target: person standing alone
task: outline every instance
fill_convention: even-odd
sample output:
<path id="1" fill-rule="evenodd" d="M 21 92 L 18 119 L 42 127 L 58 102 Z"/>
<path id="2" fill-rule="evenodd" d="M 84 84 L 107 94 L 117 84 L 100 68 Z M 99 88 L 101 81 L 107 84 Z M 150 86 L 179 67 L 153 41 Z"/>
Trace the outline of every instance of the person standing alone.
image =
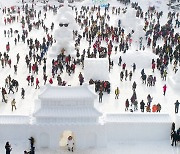
<path id="1" fill-rule="evenodd" d="M 178 100 L 174 103 L 175 105 L 175 113 L 178 113 L 179 107 L 180 104 Z"/>
<path id="2" fill-rule="evenodd" d="M 16 104 L 15 106 L 16 102 L 14 98 L 11 103 L 12 108 L 12 112 L 14 107 L 16 111 Z"/>
<path id="3" fill-rule="evenodd" d="M 11 150 L 12 152 L 11 144 L 10 146 L 9 142 L 6 142 L 5 148 L 6 150 L 6 154 L 10 154 Z"/>
<path id="4" fill-rule="evenodd" d="M 99 102 L 103 102 L 102 101 L 103 92 L 101 90 L 99 93 Z"/>
<path id="5" fill-rule="evenodd" d="M 115 90 L 115 99 L 118 99 L 119 95 L 120 92 L 118 86 Z"/>
<path id="6" fill-rule="evenodd" d="M 163 95 L 165 96 L 167 88 L 166 83 L 163 87 Z"/>

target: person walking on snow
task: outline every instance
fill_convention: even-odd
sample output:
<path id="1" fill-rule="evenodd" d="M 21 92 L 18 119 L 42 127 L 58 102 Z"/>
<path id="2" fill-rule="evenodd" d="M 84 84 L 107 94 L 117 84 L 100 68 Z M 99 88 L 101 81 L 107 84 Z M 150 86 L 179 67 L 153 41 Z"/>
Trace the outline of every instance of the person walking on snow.
<path id="1" fill-rule="evenodd" d="M 69 135 L 67 144 L 68 148 L 68 151 L 72 151 L 73 153 L 74 149 L 74 140 L 72 136 L 70 136 Z"/>
<path id="2" fill-rule="evenodd" d="M 12 108 L 12 112 L 14 107 L 16 111 L 16 104 L 15 106 L 16 102 L 14 98 L 11 103 Z"/>
<path id="3" fill-rule="evenodd" d="M 144 112 L 145 104 L 143 100 L 140 102 L 140 106 L 141 112 Z"/>
<path id="4" fill-rule="evenodd" d="M 180 104 L 178 100 L 175 102 L 175 113 L 178 113 L 179 107 Z"/>
<path id="5" fill-rule="evenodd" d="M 12 82 L 9 86 L 9 90 L 8 94 L 10 94 L 10 91 L 12 91 L 14 95 L 13 87 Z"/>
<path id="6" fill-rule="evenodd" d="M 29 86 L 31 78 L 29 74 L 26 79 L 28 82 L 28 86 Z"/>
<path id="7" fill-rule="evenodd" d="M 7 103 L 7 99 L 6 98 L 7 96 L 6 97 L 7 94 L 6 90 L 4 90 L 6 89 L 2 87 L 2 102 L 3 102 Z"/>
<path id="8" fill-rule="evenodd" d="M 115 90 L 115 99 L 118 99 L 119 95 L 120 92 L 118 86 Z"/>
<path id="9" fill-rule="evenodd" d="M 175 130 L 175 123 L 173 121 L 171 128 L 171 132 L 174 132 Z"/>
<path id="10" fill-rule="evenodd" d="M 132 90 L 135 91 L 137 86 L 136 82 L 134 81 L 132 86 Z"/>
<path id="11" fill-rule="evenodd" d="M 151 94 L 148 94 L 147 99 L 147 106 L 151 106 L 151 103 L 153 99 L 154 98 L 149 95 Z"/>
<path id="12" fill-rule="evenodd" d="M 172 144 L 170 145 L 174 146 L 174 142 L 176 147 L 178 136 L 176 131 L 172 132 L 171 131 Z"/>
<path id="13" fill-rule="evenodd" d="M 101 90 L 99 93 L 99 102 L 103 102 L 102 101 L 103 92 Z"/>
<path id="14" fill-rule="evenodd" d="M 125 103 L 125 111 L 128 111 L 129 105 L 129 100 L 127 99 Z"/>
<path id="15" fill-rule="evenodd" d="M 10 154 L 11 150 L 12 152 L 11 144 L 10 146 L 9 142 L 6 142 L 5 148 L 6 150 L 6 154 Z"/>
<path id="16" fill-rule="evenodd" d="M 37 77 L 36 80 L 36 85 L 35 89 L 37 89 L 38 86 L 38 90 L 40 88 L 39 83 L 39 81 Z"/>
<path id="17" fill-rule="evenodd" d="M 35 76 L 31 75 L 31 86 L 34 85 L 34 77 Z"/>
<path id="18" fill-rule="evenodd" d="M 25 93 L 25 91 L 23 87 L 21 93 L 21 98 L 24 99 Z"/>
<path id="19" fill-rule="evenodd" d="M 163 87 L 163 95 L 165 96 L 167 88 L 166 83 Z"/>
<path id="20" fill-rule="evenodd" d="M 51 77 L 49 80 L 50 85 L 51 84 L 53 84 L 53 81 Z"/>
<path id="21" fill-rule="evenodd" d="M 135 72 L 136 68 L 136 64 L 134 62 L 132 66 L 133 68 L 133 74 Z"/>

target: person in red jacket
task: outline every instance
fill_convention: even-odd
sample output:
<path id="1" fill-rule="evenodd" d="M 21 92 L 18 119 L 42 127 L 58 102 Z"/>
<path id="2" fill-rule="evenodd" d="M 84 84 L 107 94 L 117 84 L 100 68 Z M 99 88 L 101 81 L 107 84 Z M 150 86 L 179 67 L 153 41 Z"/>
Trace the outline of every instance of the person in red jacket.
<path id="1" fill-rule="evenodd" d="M 166 83 L 163 87 L 163 95 L 165 96 L 167 88 Z"/>
<path id="2" fill-rule="evenodd" d="M 4 20 L 5 26 L 7 22 L 6 18 L 5 17 Z"/>
<path id="3" fill-rule="evenodd" d="M 28 87 L 30 83 L 30 78 L 31 78 L 29 74 L 26 79 L 28 82 Z"/>
<path id="4" fill-rule="evenodd" d="M 6 51 L 9 52 L 10 50 L 10 46 L 9 41 L 6 46 Z"/>
<path id="5" fill-rule="evenodd" d="M 37 77 L 36 80 L 36 88 L 35 88 L 36 90 L 38 86 L 38 90 L 40 88 L 39 83 L 39 81 Z"/>
<path id="6" fill-rule="evenodd" d="M 126 65 L 126 63 L 123 63 L 122 67 L 123 71 L 125 71 Z"/>
<path id="7" fill-rule="evenodd" d="M 53 84 L 53 81 L 51 77 L 49 80 L 50 85 L 51 84 Z"/>
<path id="8" fill-rule="evenodd" d="M 34 63 L 32 66 L 32 70 L 34 74 L 35 73 L 35 69 L 36 67 Z"/>
<path id="9" fill-rule="evenodd" d="M 155 63 L 156 62 L 152 63 L 152 69 L 154 73 L 155 65 L 156 67 Z"/>

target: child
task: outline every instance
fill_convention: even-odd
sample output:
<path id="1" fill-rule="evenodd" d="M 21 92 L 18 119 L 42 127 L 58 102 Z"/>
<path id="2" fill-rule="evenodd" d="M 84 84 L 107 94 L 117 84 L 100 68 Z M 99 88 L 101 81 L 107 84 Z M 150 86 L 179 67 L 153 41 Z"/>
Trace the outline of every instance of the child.
<path id="1" fill-rule="evenodd" d="M 68 150 L 68 151 L 72 151 L 73 153 L 74 147 L 74 140 L 71 135 L 70 137 L 69 135 L 68 140 L 68 144 L 67 142 Z"/>

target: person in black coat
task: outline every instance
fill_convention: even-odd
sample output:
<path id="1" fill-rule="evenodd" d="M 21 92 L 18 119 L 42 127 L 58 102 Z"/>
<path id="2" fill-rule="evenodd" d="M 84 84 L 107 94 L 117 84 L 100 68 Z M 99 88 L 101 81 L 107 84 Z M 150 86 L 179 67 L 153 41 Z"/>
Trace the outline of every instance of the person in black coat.
<path id="1" fill-rule="evenodd" d="M 175 130 L 175 123 L 173 121 L 171 128 L 171 132 L 174 132 Z"/>
<path id="2" fill-rule="evenodd" d="M 6 150 L 6 154 L 10 154 L 10 153 L 12 149 L 10 144 L 8 143 L 10 142 L 6 142 L 5 148 Z"/>
<path id="3" fill-rule="evenodd" d="M 30 137 L 29 139 L 31 147 L 34 147 L 34 143 L 35 141 L 33 137 Z"/>
<path id="4" fill-rule="evenodd" d="M 179 107 L 180 104 L 178 100 L 175 102 L 175 113 L 178 113 Z"/>
<path id="5" fill-rule="evenodd" d="M 176 131 L 175 131 L 171 133 L 172 145 L 171 143 L 172 147 L 174 144 L 174 142 L 176 147 L 176 143 L 178 139 L 178 135 L 177 135 Z"/>
<path id="6" fill-rule="evenodd" d="M 32 137 L 29 138 L 31 148 L 30 149 L 30 154 L 35 154 L 35 146 L 34 148 L 35 139 Z"/>
<path id="7" fill-rule="evenodd" d="M 99 102 L 103 102 L 102 101 L 103 92 L 101 90 L 99 93 Z"/>
<path id="8" fill-rule="evenodd" d="M 25 93 L 24 87 L 23 89 L 22 87 L 21 95 L 22 99 L 24 99 Z"/>
<path id="9" fill-rule="evenodd" d="M 145 112 L 144 111 L 145 104 L 143 100 L 140 102 L 140 106 L 141 112 Z"/>

